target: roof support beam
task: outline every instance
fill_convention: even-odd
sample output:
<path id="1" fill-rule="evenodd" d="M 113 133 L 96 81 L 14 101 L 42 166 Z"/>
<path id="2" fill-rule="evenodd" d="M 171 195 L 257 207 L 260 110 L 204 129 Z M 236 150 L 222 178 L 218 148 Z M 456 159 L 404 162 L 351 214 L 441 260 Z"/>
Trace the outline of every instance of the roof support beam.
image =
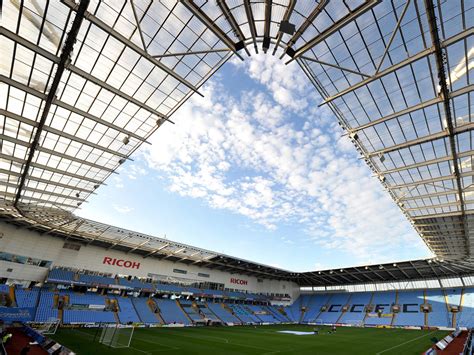
<path id="1" fill-rule="evenodd" d="M 25 184 L 29 171 L 32 160 L 35 154 L 36 148 L 39 144 L 39 141 L 54 98 L 55 98 L 63 73 L 71 59 L 71 55 L 86 11 L 89 4 L 89 0 L 81 0 L 78 6 L 76 15 L 74 19 L 62 50 L 56 72 L 46 99 L 44 104 L 43 111 L 36 130 L 31 146 L 30 146 L 28 158 L 23 168 L 23 170 L 14 201 L 14 207 L 16 207 L 21 197 L 23 188 Z"/>
<path id="2" fill-rule="evenodd" d="M 417 168 L 440 163 L 452 160 L 452 156 L 446 156 L 444 157 L 440 157 L 440 158 L 423 161 L 417 163 L 411 164 L 404 166 L 398 167 L 391 169 L 381 171 L 382 174 L 386 176 L 390 174 L 412 169 L 417 169 Z M 469 154 L 474 155 L 474 152 Z"/>
<path id="3" fill-rule="evenodd" d="M 97 78 L 77 67 L 71 64 L 67 65 L 68 70 L 85 79 L 90 81 L 104 89 L 110 91 L 126 100 L 131 102 L 153 114 L 170 122 L 171 123 L 175 123 L 154 109 L 150 107 L 110 85 Z M 0 27 L 0 34 L 14 41 L 36 53 L 57 64 L 59 63 L 59 58 L 33 43 L 5 28 Z M 78 109 L 64 102 L 54 98 L 52 103 L 76 113 L 84 116 L 99 123 L 109 126 L 109 127 L 127 134 L 141 141 L 145 141 L 146 139 L 106 121 L 96 117 L 88 113 L 83 114 L 84 111 Z M 8 84 L 35 96 L 44 99 L 48 96 L 41 92 L 7 77 L 1 74 L 0 80 Z"/>
<path id="4" fill-rule="evenodd" d="M 80 138 L 76 136 L 54 128 L 47 126 L 43 123 L 42 131 L 48 132 L 77 142 L 95 149 L 101 150 L 108 153 L 112 155 L 118 156 L 124 159 L 133 160 L 127 155 L 108 148 L 96 144 L 84 139 Z M 28 124 L 34 127 L 39 128 L 41 123 L 27 119 L 22 116 L 16 114 L 2 109 L 0 109 L 0 114 L 14 119 L 21 122 Z"/>
<path id="5" fill-rule="evenodd" d="M 102 182 L 98 180 L 92 179 L 86 176 L 82 175 L 78 175 L 67 171 L 61 170 L 38 163 L 32 162 L 31 165 L 32 167 L 40 169 L 70 177 L 100 185 Z M 23 164 L 26 162 L 24 159 L 18 158 L 12 155 L 7 155 L 0 152 L 0 159 L 8 160 L 16 163 Z M 106 185 L 105 183 L 102 185 Z"/>
<path id="6" fill-rule="evenodd" d="M 322 61 L 319 60 L 314 58 L 304 56 L 300 58 L 305 60 L 310 61 L 317 63 L 321 65 L 327 66 L 338 69 L 342 71 L 346 71 L 351 73 L 365 77 L 370 77 L 370 75 L 353 70 L 348 68 L 342 67 L 338 65 Z"/>
<path id="7" fill-rule="evenodd" d="M 295 52 L 292 47 L 298 40 L 307 29 L 324 9 L 329 2 L 328 0 L 321 0 L 316 6 L 306 19 L 297 30 L 288 42 L 284 51 L 280 57 L 281 60 L 284 56 L 286 54 L 293 58 L 295 56 Z"/>
<path id="8" fill-rule="evenodd" d="M 27 179 L 48 185 L 52 185 L 64 188 L 72 191 L 79 192 L 83 192 L 87 194 L 94 194 L 94 190 L 90 190 L 82 188 L 76 186 L 72 186 L 65 184 L 60 183 L 55 181 L 41 178 L 30 175 Z M 10 171 L 11 170 L 0 169 L 0 174 L 4 174 L 12 176 L 21 177 L 21 174 L 16 172 Z"/>
<path id="9" fill-rule="evenodd" d="M 368 154 L 368 157 L 372 157 L 381 155 L 402 149 L 408 148 L 440 139 L 447 138 L 452 139 L 454 144 L 454 137 L 458 134 L 474 130 L 474 123 L 469 123 L 456 127 L 449 128 L 445 131 L 442 131 L 425 136 L 399 144 L 375 151 Z M 452 158 L 457 162 L 457 154 Z"/>
<path id="10" fill-rule="evenodd" d="M 93 115 L 76 107 L 54 98 L 52 104 L 89 119 L 97 123 L 122 133 L 130 137 L 146 143 L 151 144 L 144 138 L 134 133 L 114 124 Z M 46 99 L 46 95 L 41 92 L 7 77 L 0 75 L 0 81 L 25 92 L 32 95 L 44 100 Z"/>
<path id="11" fill-rule="evenodd" d="M 348 14 L 337 21 L 325 30 L 310 40 L 304 45 L 296 50 L 289 51 L 289 47 L 286 52 L 292 59 L 285 64 L 287 64 L 300 57 L 305 53 L 313 48 L 320 43 L 326 40 L 330 36 L 338 31 L 344 27 L 349 23 L 353 21 L 371 9 L 381 1 L 379 0 L 366 0 L 365 2 Z"/>
<path id="12" fill-rule="evenodd" d="M 248 56 L 249 55 L 250 57 L 250 53 L 247 48 L 245 44 L 245 37 L 240 27 L 235 19 L 235 18 L 229 8 L 225 0 L 217 0 L 217 4 L 224 15 L 227 21 L 231 26 L 234 32 L 239 39 L 239 43 L 235 44 L 237 45 L 241 45 L 240 42 L 244 45 L 244 48 Z"/>
<path id="13" fill-rule="evenodd" d="M 196 51 L 180 52 L 163 54 L 157 55 L 153 55 L 154 59 L 155 58 L 174 57 L 192 55 L 200 55 L 212 53 L 229 52 L 230 50 L 226 48 L 222 48 L 224 49 L 213 49 L 200 51 Z"/>
<path id="14" fill-rule="evenodd" d="M 30 191 L 34 193 L 46 194 L 50 196 L 68 199 L 79 202 L 83 203 L 84 202 L 88 202 L 87 200 L 82 198 L 78 198 L 74 195 L 65 195 L 53 192 L 46 192 L 43 190 L 25 186 L 25 191 Z M 15 184 L 9 183 L 5 181 L 0 181 L 0 186 L 2 186 L 16 189 L 17 185 Z"/>
<path id="15" fill-rule="evenodd" d="M 69 160 L 101 170 L 106 171 L 110 173 L 119 174 L 113 170 L 94 163 L 90 162 L 62 153 L 42 147 L 38 147 L 36 150 L 40 152 L 43 152 L 50 155 L 57 156 L 61 158 Z M 0 135 L 0 139 L 14 143 L 29 148 L 31 144 L 25 141 L 19 140 L 15 138 L 1 134 Z"/>
<path id="16" fill-rule="evenodd" d="M 394 113 L 388 115 L 374 120 L 368 123 L 349 130 L 349 133 L 354 133 L 367 128 L 372 127 L 379 124 L 390 120 L 422 109 L 443 102 L 443 97 L 435 97 L 435 98 L 428 100 Z M 451 98 L 457 97 L 466 94 L 474 90 L 474 83 L 458 90 L 451 92 L 450 97 Z"/>
<path id="17" fill-rule="evenodd" d="M 388 44 L 387 44 L 381 59 L 378 65 L 377 66 L 375 73 L 376 74 L 378 73 L 384 61 L 394 39 L 400 27 L 402 21 L 407 11 L 410 4 L 410 0 L 406 0 L 406 3 L 394 29 L 389 40 Z"/>
<path id="18" fill-rule="evenodd" d="M 450 103 L 450 94 L 448 86 L 445 68 L 446 60 L 441 44 L 438 31 L 434 6 L 432 0 L 424 0 L 431 38 L 435 51 L 436 66 L 438 73 L 439 84 L 441 87 L 440 95 L 443 99 L 443 105 L 449 138 L 451 153 L 453 159 L 452 163 L 455 177 L 458 189 L 458 197 L 460 204 L 462 218 L 464 222 L 465 249 L 468 255 L 470 255 L 469 244 L 469 236 L 467 232 L 467 225 L 464 202 L 464 196 L 462 190 L 462 184 L 458 162 L 455 135 L 456 134 L 453 122 Z"/>
<path id="19" fill-rule="evenodd" d="M 319 106 L 321 106 L 330 102 L 370 83 L 383 77 L 417 61 L 430 55 L 435 51 L 434 47 L 430 47 L 423 50 L 412 56 L 407 58 L 402 61 L 391 66 L 366 79 L 347 88 L 343 90 L 332 96 L 326 98 Z M 441 47 L 445 48 L 466 38 L 474 34 L 474 27 L 463 31 L 441 42 Z"/>
<path id="20" fill-rule="evenodd" d="M 264 36 L 262 46 L 264 53 L 268 53 L 267 52 L 270 46 L 270 29 L 271 25 L 272 5 L 272 0 L 265 0 L 265 13 L 264 32 Z"/>
<path id="21" fill-rule="evenodd" d="M 449 175 L 447 176 L 442 176 L 434 178 L 417 181 L 413 182 L 395 185 L 391 186 L 389 185 L 388 187 L 390 190 L 401 189 L 409 187 L 415 187 L 421 185 L 444 181 L 447 180 L 452 180 L 455 178 L 454 175 Z M 474 172 L 470 172 L 468 173 L 464 173 L 463 176 L 474 176 Z"/>
<path id="22" fill-rule="evenodd" d="M 111 27 L 88 11 L 86 11 L 85 14 L 86 19 L 101 29 L 105 32 L 110 35 L 123 44 L 148 60 L 156 66 L 175 79 L 193 91 L 201 96 L 204 96 L 198 92 L 197 88 L 159 61 L 154 58 L 147 52 L 134 43 L 129 40 L 125 37 L 116 31 Z M 71 0 L 61 0 L 61 2 L 68 6 L 71 10 L 78 11 L 75 3 Z"/>
<path id="23" fill-rule="evenodd" d="M 142 257 L 145 258 L 146 258 L 157 253 L 163 249 L 171 245 L 168 243 L 160 247 L 147 254 Z"/>
<path id="24" fill-rule="evenodd" d="M 289 21 L 290 18 L 293 12 L 294 8 L 296 4 L 296 0 L 290 0 L 283 17 L 282 21 Z M 279 31 L 277 36 L 276 41 L 272 55 L 276 55 L 275 54 L 280 44 L 281 40 L 283 36 L 283 32 Z"/>
<path id="25" fill-rule="evenodd" d="M 244 42 L 239 42 L 241 47 L 237 47 L 236 43 L 233 42 L 222 29 L 218 27 L 215 23 L 199 6 L 195 4 L 193 0 L 178 0 L 198 19 L 218 38 L 238 57 L 242 60 L 244 60 L 237 51 L 244 47 Z"/>
<path id="26" fill-rule="evenodd" d="M 250 0 L 244 0 L 244 6 L 246 14 L 247 20 L 250 30 L 251 35 L 253 40 L 255 51 L 258 55 L 257 37 L 257 33 L 255 25 L 255 22 L 251 5 Z"/>

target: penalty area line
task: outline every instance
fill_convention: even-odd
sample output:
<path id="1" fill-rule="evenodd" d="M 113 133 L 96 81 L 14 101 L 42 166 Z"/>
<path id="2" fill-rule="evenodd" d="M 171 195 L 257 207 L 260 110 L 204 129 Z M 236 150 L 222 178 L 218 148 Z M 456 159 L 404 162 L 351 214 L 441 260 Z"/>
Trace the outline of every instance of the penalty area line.
<path id="1" fill-rule="evenodd" d="M 436 333 L 436 331 L 432 331 L 434 332 L 431 332 L 407 341 L 392 347 L 384 350 L 380 352 L 376 353 L 376 355 L 379 355 L 391 350 L 407 344 L 419 339 L 423 338 L 430 335 L 434 333 Z"/>

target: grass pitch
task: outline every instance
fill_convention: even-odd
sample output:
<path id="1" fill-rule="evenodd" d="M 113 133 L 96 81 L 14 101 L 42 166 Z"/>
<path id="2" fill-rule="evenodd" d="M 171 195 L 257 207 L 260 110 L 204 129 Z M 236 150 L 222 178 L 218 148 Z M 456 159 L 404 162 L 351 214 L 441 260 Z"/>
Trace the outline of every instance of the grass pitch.
<path id="1" fill-rule="evenodd" d="M 108 355 L 135 354 L 139 355 L 150 354 L 205 354 L 210 355 L 227 354 L 254 354 L 269 355 L 292 354 L 361 354 L 365 355 L 374 354 L 419 354 L 428 349 L 432 344 L 431 339 L 435 337 L 440 339 L 449 333 L 445 331 L 361 328 L 338 327 L 336 334 L 328 334 L 329 327 L 319 327 L 320 335 L 298 335 L 277 333 L 282 330 L 303 331 L 312 331 L 315 327 L 302 325 L 272 325 L 270 326 L 244 326 L 208 328 L 204 327 L 182 328 L 136 328 L 133 337 L 130 348 L 119 349 L 109 348 L 93 340 L 96 333 L 96 329 L 59 329 L 53 338 L 80 355 L 92 354 L 97 355 L 101 354 Z"/>

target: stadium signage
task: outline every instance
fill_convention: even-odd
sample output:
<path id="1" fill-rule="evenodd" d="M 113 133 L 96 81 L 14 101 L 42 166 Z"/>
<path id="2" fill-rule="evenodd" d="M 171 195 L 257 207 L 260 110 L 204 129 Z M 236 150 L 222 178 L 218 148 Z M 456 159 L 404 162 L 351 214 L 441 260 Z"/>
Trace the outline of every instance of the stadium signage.
<path id="1" fill-rule="evenodd" d="M 113 258 L 106 256 L 103 260 L 103 264 L 117 266 L 127 268 L 132 268 L 139 269 L 141 263 L 128 260 Z"/>
<path id="2" fill-rule="evenodd" d="M 234 284 L 243 285 L 248 285 L 248 281 L 246 280 L 239 279 L 235 278 L 231 278 L 230 281 L 230 283 Z"/>

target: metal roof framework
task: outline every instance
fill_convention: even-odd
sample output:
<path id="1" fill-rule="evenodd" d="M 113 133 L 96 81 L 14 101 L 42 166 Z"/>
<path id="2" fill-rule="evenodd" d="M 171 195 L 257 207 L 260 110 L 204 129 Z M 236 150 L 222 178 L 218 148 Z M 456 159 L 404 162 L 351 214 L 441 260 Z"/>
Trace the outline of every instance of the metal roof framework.
<path id="1" fill-rule="evenodd" d="M 242 59 L 251 46 L 290 62 L 296 61 L 335 116 L 368 165 L 429 247 L 440 259 L 472 262 L 474 193 L 472 161 L 474 46 L 474 3 L 464 0 L 441 1 L 435 0 L 356 0 L 352 1 L 240 0 L 217 1 L 191 0 L 133 1 L 64 0 L 58 1 L 10 0 L 4 2 L 0 30 L 0 194 L 5 206 L 3 215 L 19 213 L 32 224 L 70 234 L 89 233 L 94 223 L 69 215 L 103 184 L 164 122 L 172 123 L 170 116 L 222 65 L 235 54 Z M 279 30 L 282 20 L 295 25 L 294 33 Z M 82 223 L 66 223 L 63 214 Z M 134 251 L 142 250 L 141 243 L 134 243 Z M 161 250 L 150 248 L 150 257 Z M 117 247 L 126 241 L 112 241 Z M 56 217 L 64 225 L 55 226 Z M 99 233 L 96 242 L 106 235 Z"/>

